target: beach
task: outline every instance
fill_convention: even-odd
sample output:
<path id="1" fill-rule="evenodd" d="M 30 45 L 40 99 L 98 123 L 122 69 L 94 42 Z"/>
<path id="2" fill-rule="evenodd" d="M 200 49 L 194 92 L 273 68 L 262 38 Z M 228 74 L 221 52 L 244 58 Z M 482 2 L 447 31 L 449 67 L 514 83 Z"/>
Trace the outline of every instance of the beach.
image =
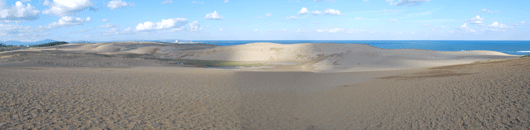
<path id="1" fill-rule="evenodd" d="M 0 53 L 0 129 L 211 129 L 529 129 L 530 118 L 530 72 L 529 65 L 530 59 L 491 51 L 476 51 L 446 52 L 410 49 L 382 49 L 360 44 L 345 45 L 309 43 L 305 44 L 285 45 L 270 43 L 255 43 L 235 46 L 193 45 L 177 45 L 158 43 L 123 43 L 72 44 Z M 252 65 L 235 69 L 215 69 L 184 63 L 196 63 L 187 60 L 233 61 L 243 65 L 252 63 Z"/>

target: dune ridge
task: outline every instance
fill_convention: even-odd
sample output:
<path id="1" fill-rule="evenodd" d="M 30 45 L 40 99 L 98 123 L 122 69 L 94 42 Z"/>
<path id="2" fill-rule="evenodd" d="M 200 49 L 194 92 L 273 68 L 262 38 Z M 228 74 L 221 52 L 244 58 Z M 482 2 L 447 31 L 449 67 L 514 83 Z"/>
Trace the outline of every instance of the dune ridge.
<path id="1" fill-rule="evenodd" d="M 410 49 L 384 49 L 362 44 L 339 44 L 317 43 L 310 43 L 292 44 L 288 45 L 273 43 L 252 43 L 240 45 L 228 46 L 220 46 L 205 44 L 184 45 L 152 42 L 117 42 L 113 43 L 85 44 L 72 44 L 25 50 L 26 51 L 37 51 L 52 50 L 76 53 L 92 53 L 108 55 L 149 55 L 156 58 L 177 59 L 209 60 L 226 61 L 262 62 L 274 68 L 260 69 L 267 71 L 285 71 L 289 70 L 298 71 L 325 72 L 344 72 L 359 71 L 388 70 L 414 68 L 430 67 L 470 63 L 483 60 L 501 59 L 516 58 L 517 56 L 491 51 L 475 51 L 445 52 L 428 50 Z"/>

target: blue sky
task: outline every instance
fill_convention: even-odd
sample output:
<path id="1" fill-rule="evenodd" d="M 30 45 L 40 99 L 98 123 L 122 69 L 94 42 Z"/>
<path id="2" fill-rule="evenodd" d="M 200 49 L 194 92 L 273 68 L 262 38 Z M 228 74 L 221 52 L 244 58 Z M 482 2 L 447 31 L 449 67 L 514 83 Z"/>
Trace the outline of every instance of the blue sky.
<path id="1" fill-rule="evenodd" d="M 255 0 L 101 0 L 0 0 L 0 41 L 16 40 L 21 41 L 36 41 L 46 39 L 70 41 L 82 40 L 97 41 L 126 40 L 156 40 L 175 39 L 198 40 L 530 40 L 530 28 L 527 23 L 530 19 L 530 9 L 527 2 L 522 0 L 472 0 L 466 1 L 432 0 L 271 0 L 267 1 Z"/>

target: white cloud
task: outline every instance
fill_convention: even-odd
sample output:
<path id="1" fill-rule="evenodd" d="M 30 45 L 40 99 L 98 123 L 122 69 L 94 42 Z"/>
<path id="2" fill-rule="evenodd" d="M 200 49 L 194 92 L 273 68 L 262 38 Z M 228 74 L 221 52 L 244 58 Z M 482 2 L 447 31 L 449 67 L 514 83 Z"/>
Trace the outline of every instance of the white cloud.
<path id="1" fill-rule="evenodd" d="M 39 12 L 35 7 L 31 6 L 28 2 L 25 6 L 22 2 L 18 1 L 17 1 L 14 6 L 12 6 L 9 8 L 7 4 L 4 0 L 0 0 L 0 22 L 16 22 L 28 20 L 34 20 L 38 19 L 40 10 Z"/>
<path id="2" fill-rule="evenodd" d="M 316 11 L 312 11 L 310 12 L 314 15 L 318 15 L 323 13 L 317 10 Z"/>
<path id="3" fill-rule="evenodd" d="M 271 17 L 273 15 L 270 13 L 266 13 L 265 16 Z"/>
<path id="4" fill-rule="evenodd" d="M 324 13 L 324 14 L 329 15 L 339 15 L 342 13 L 338 10 L 330 9 L 326 9 Z"/>
<path id="5" fill-rule="evenodd" d="M 30 2 L 32 0 L 21 0 L 21 2 Z"/>
<path id="6" fill-rule="evenodd" d="M 84 23 L 91 21 L 91 19 L 90 17 L 84 18 L 86 19 L 80 18 L 76 18 L 68 16 L 63 16 L 58 22 L 54 22 L 50 24 L 49 25 L 50 28 L 61 27 L 66 27 L 76 25 L 82 25 Z"/>
<path id="7" fill-rule="evenodd" d="M 173 3 L 173 1 L 171 0 L 166 0 L 161 3 L 162 4 L 166 4 Z"/>
<path id="8" fill-rule="evenodd" d="M 34 28 L 27 26 L 23 26 L 11 24 L 0 24 L 0 37 L 6 36 L 13 37 L 20 37 L 23 39 L 34 39 L 34 37 L 43 36 L 48 35 L 40 32 L 43 32 L 49 29 L 50 28 L 44 28 L 40 27 L 38 28 Z"/>
<path id="9" fill-rule="evenodd" d="M 445 28 L 445 26 L 441 26 L 441 28 Z"/>
<path id="10" fill-rule="evenodd" d="M 286 19 L 290 19 L 294 20 L 298 18 L 295 16 L 288 16 L 290 17 L 286 17 Z"/>
<path id="11" fill-rule="evenodd" d="M 171 19 L 163 19 L 162 21 L 154 23 L 149 21 L 143 23 L 139 23 L 136 27 L 136 30 L 142 31 L 151 30 L 157 30 L 168 29 L 176 27 L 181 27 L 187 23 L 187 19 L 183 18 L 175 18 Z"/>
<path id="12" fill-rule="evenodd" d="M 206 14 L 206 17 L 205 15 L 204 19 L 213 20 L 222 20 L 225 18 L 221 16 L 215 11 L 212 13 Z"/>
<path id="13" fill-rule="evenodd" d="M 202 30 L 202 28 L 199 24 L 198 21 L 193 21 L 193 22 L 189 24 L 189 28 L 191 28 L 188 30 L 192 31 L 195 31 Z"/>
<path id="14" fill-rule="evenodd" d="M 322 23 L 319 21 L 311 21 L 312 23 L 317 24 Z"/>
<path id="15" fill-rule="evenodd" d="M 309 13 L 308 9 L 305 7 L 304 7 L 296 14 L 300 15 L 304 15 Z"/>
<path id="16" fill-rule="evenodd" d="M 397 19 L 389 19 L 391 20 L 387 20 L 390 22 L 397 22 Z"/>
<path id="17" fill-rule="evenodd" d="M 385 1 L 390 3 L 390 5 L 395 6 L 411 5 L 418 5 L 423 2 L 427 2 L 431 0 L 399 0 L 396 2 L 393 1 L 395 0 L 387 0 Z"/>
<path id="18" fill-rule="evenodd" d="M 318 29 L 317 32 L 322 32 L 335 33 L 344 31 L 344 29 L 340 28 L 335 28 L 331 29 Z"/>
<path id="19" fill-rule="evenodd" d="M 228 0 L 224 0 L 224 3 L 228 3 L 230 1 Z"/>
<path id="20" fill-rule="evenodd" d="M 498 10 L 493 11 L 485 9 L 484 9 L 480 10 L 480 11 L 493 14 L 499 11 L 496 11 Z"/>
<path id="21" fill-rule="evenodd" d="M 259 30 L 257 29 L 253 30 L 256 32 Z"/>
<path id="22" fill-rule="evenodd" d="M 426 24 L 421 25 L 424 27 L 430 27 L 432 25 Z"/>
<path id="23" fill-rule="evenodd" d="M 504 24 L 496 22 L 493 22 L 493 23 L 489 25 L 489 27 L 501 29 L 509 28 L 513 26 L 508 26 Z"/>
<path id="24" fill-rule="evenodd" d="M 482 24 L 485 19 L 484 18 L 479 16 L 478 14 L 477 16 L 472 18 L 466 21 L 469 23 L 476 24 Z"/>
<path id="25" fill-rule="evenodd" d="M 522 24 L 523 24 L 527 23 L 524 21 L 519 22 Z"/>
<path id="26" fill-rule="evenodd" d="M 115 25 L 109 23 L 102 25 L 98 26 L 98 28 L 111 28 L 115 27 Z"/>
<path id="27" fill-rule="evenodd" d="M 203 4 L 204 2 L 205 1 L 200 2 L 194 1 L 191 2 L 197 4 L 198 3 Z"/>
<path id="28" fill-rule="evenodd" d="M 131 34 L 139 32 L 134 30 L 130 27 L 129 27 L 124 30 L 123 30 L 119 28 L 114 27 L 113 29 L 112 27 L 110 31 L 102 32 L 98 33 L 101 35 L 111 35 L 126 34 Z"/>
<path id="29" fill-rule="evenodd" d="M 223 28 L 218 29 L 221 31 L 223 31 Z"/>
<path id="30" fill-rule="evenodd" d="M 287 31 L 287 29 L 282 29 L 282 31 Z"/>
<path id="31" fill-rule="evenodd" d="M 108 22 L 108 20 L 106 19 L 102 19 L 102 22 Z"/>
<path id="32" fill-rule="evenodd" d="M 411 31 L 411 34 L 415 34 L 415 32 L 413 31 Z"/>
<path id="33" fill-rule="evenodd" d="M 114 0 L 110 1 L 107 5 L 107 7 L 108 7 L 112 10 L 123 7 L 130 5 L 128 6 L 134 6 L 135 4 L 131 2 L 132 3 L 128 3 L 124 1 L 120 0 Z"/>
<path id="34" fill-rule="evenodd" d="M 49 2 L 49 0 L 45 0 L 44 3 L 44 5 L 49 6 L 49 8 L 42 11 L 43 14 L 48 14 L 52 15 L 61 16 L 73 15 L 77 14 L 85 9 L 93 6 L 93 4 L 91 0 L 53 0 L 53 2 Z"/>
<path id="35" fill-rule="evenodd" d="M 471 29 L 468 27 L 467 28 L 467 23 L 463 23 L 465 24 L 461 26 L 460 29 L 461 31 L 468 32 L 475 32 L 475 30 Z"/>

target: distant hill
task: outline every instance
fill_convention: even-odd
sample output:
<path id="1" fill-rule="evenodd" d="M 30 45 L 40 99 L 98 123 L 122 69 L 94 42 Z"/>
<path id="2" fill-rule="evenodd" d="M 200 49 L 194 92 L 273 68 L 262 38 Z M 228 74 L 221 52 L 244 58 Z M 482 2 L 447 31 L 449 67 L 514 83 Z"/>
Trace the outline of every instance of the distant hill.
<path id="1" fill-rule="evenodd" d="M 36 45 L 50 43 L 54 42 L 58 42 L 60 41 L 50 39 L 46 39 L 44 40 L 33 42 L 29 42 L 13 41 L 0 41 L 0 43 L 3 43 L 5 45 L 13 45 L 17 46 L 22 45 L 31 45 L 29 46 Z"/>

